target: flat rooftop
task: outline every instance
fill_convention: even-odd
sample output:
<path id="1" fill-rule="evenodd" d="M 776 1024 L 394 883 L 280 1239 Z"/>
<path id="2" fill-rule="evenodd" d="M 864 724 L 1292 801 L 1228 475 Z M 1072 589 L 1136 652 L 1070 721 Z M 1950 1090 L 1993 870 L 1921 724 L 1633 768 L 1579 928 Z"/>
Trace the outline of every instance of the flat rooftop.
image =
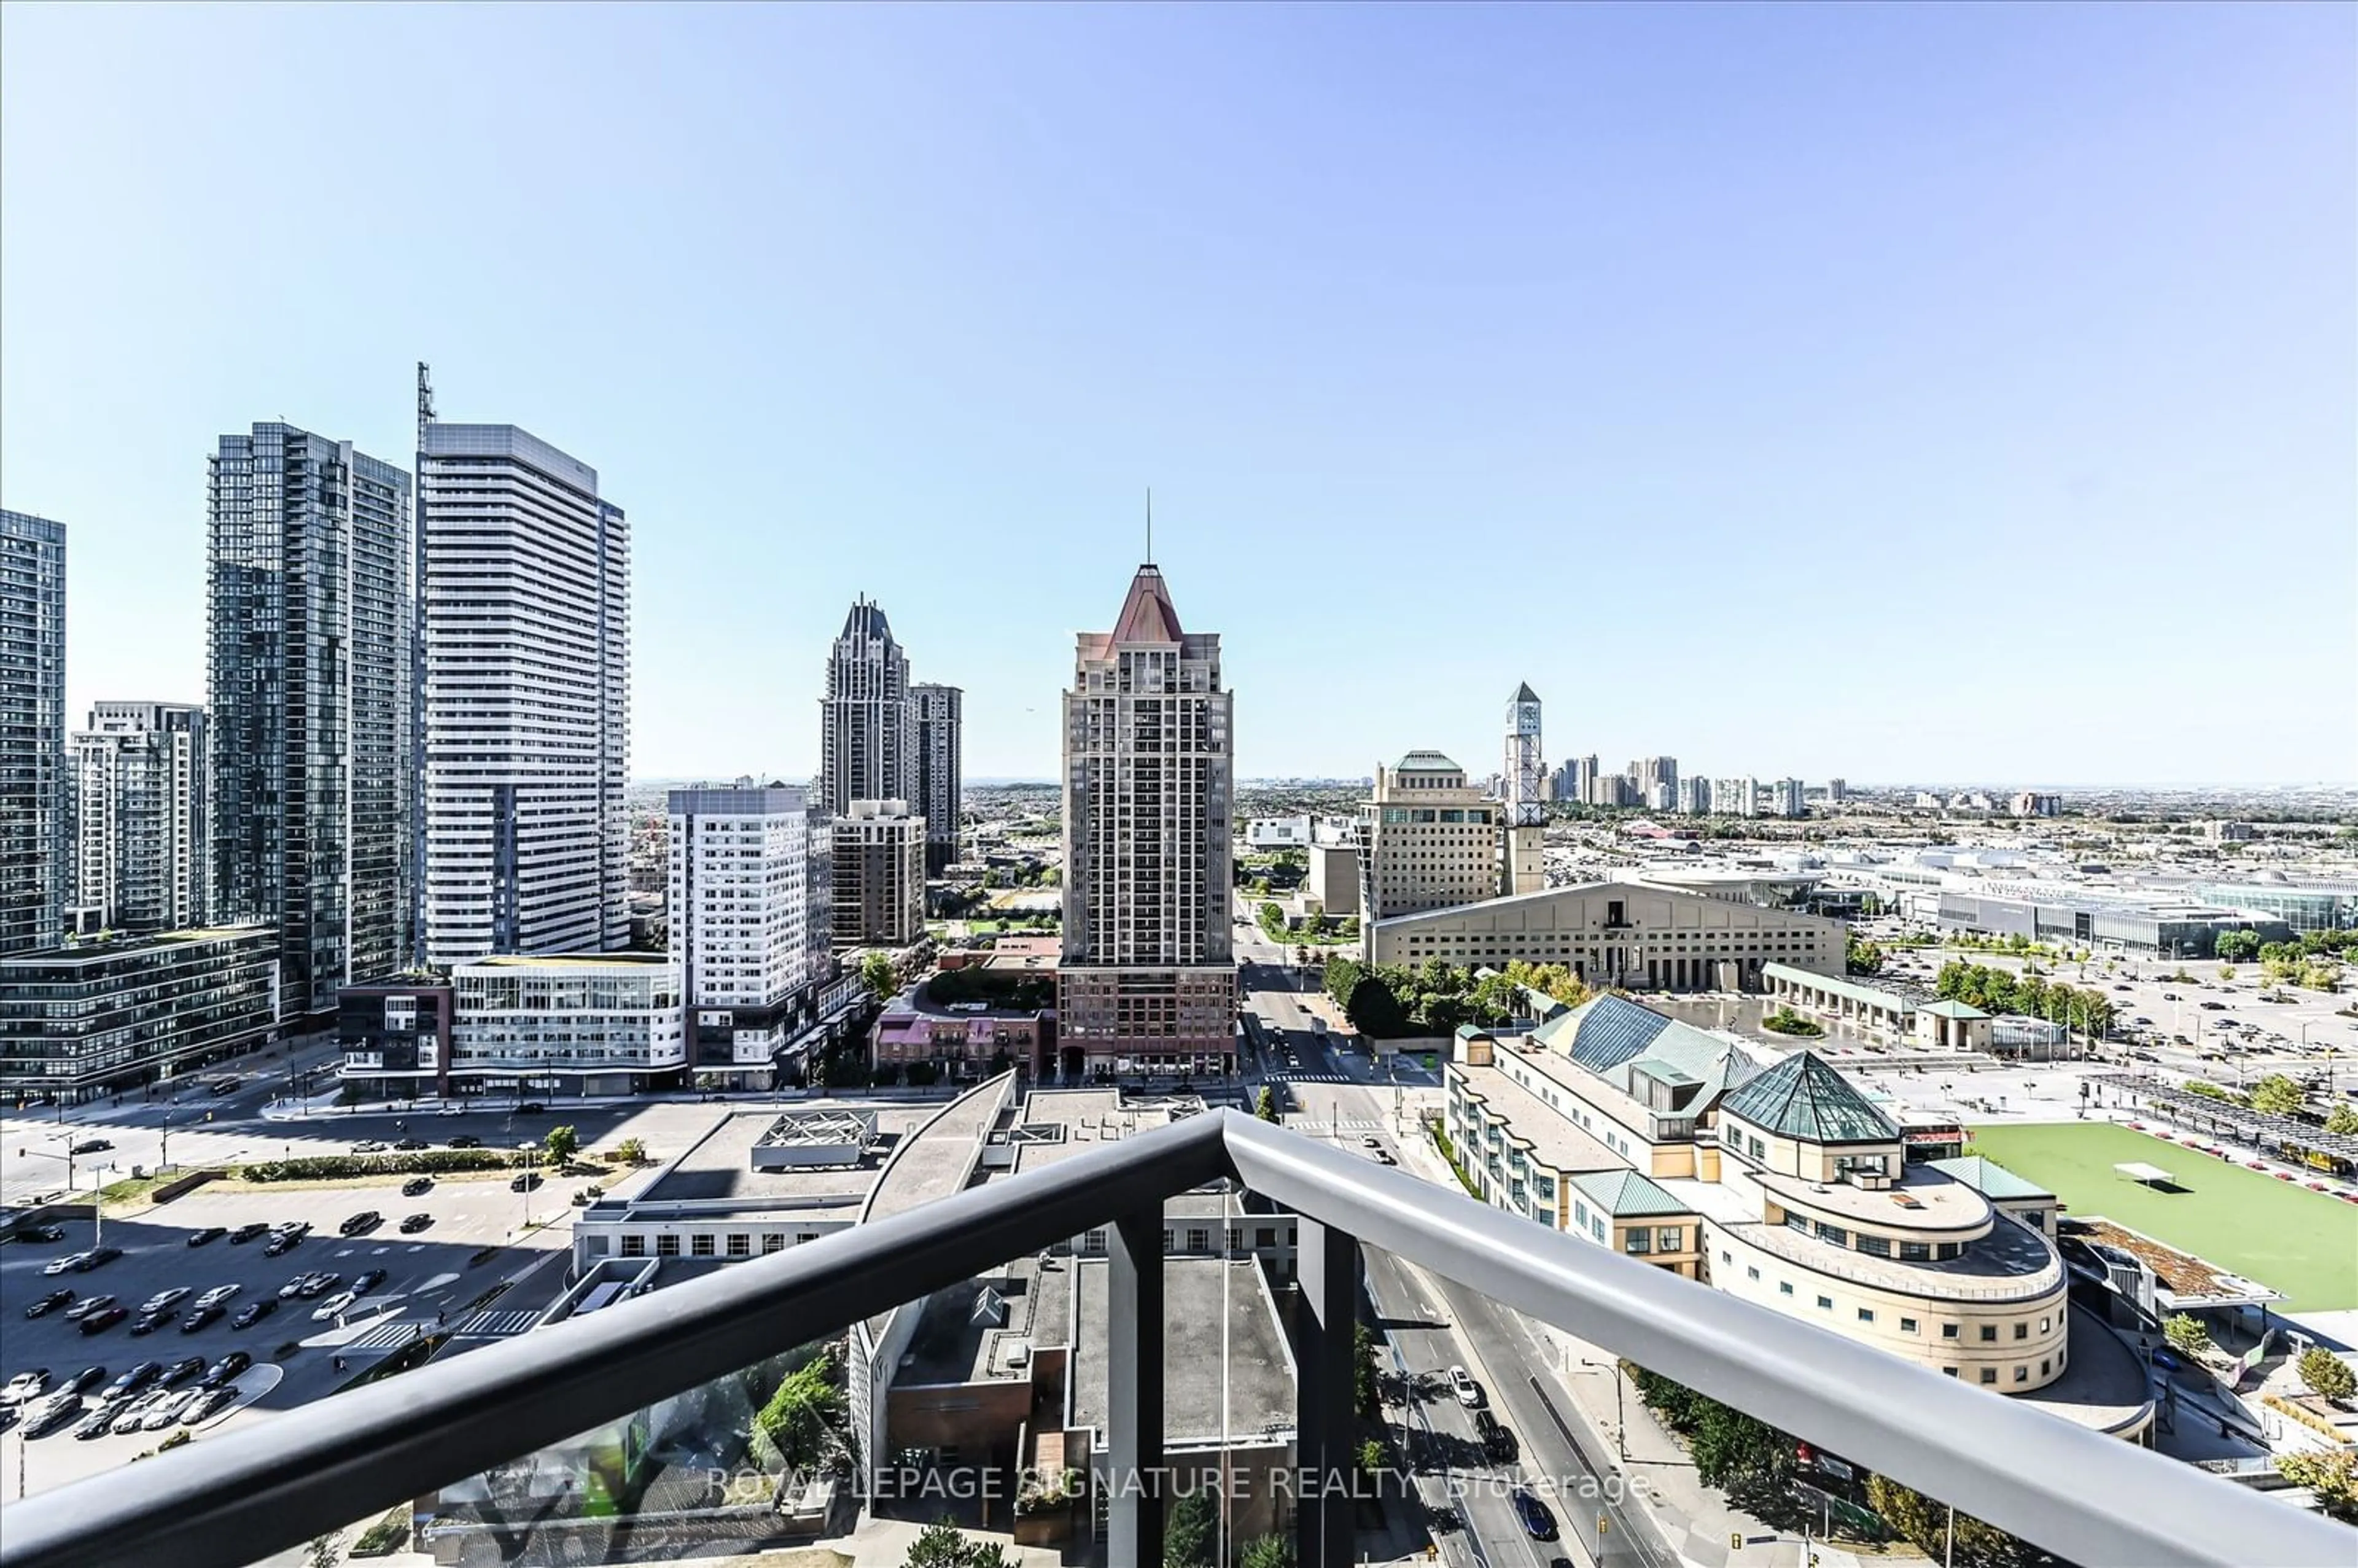
<path id="1" fill-rule="evenodd" d="M 1210 1258 L 1169 1258 L 1164 1260 L 1164 1438 L 1169 1446 L 1217 1444 L 1225 1431 L 1232 1443 L 1268 1436 L 1290 1440 L 1295 1429 L 1294 1364 L 1258 1262 Z M 1081 1260 L 1074 1268 L 1073 1354 L 1068 1373 L 1068 1426 L 1092 1428 L 1102 1438 L 1108 1421 L 1109 1266 L 1103 1260 Z"/>
<path id="2" fill-rule="evenodd" d="M 2039 1390 L 2014 1397 L 2067 1420 L 2107 1433 L 2140 1425 L 2152 1406 L 2147 1369 L 2136 1350 L 2093 1313 L 2075 1304 L 2069 1309 L 2068 1357 L 2062 1375 Z"/>
<path id="3" fill-rule="evenodd" d="M 1720 1222 L 1740 1238 L 1812 1271 L 1889 1291 L 1935 1299 L 1982 1302 L 2032 1300 L 2052 1293 L 2064 1284 L 2062 1262 L 2041 1236 L 2010 1218 L 1995 1225 L 1988 1236 L 1971 1242 L 1962 1256 L 1945 1260 L 1909 1261 L 1856 1251 L 1780 1225 Z M 1669 1180 L 1660 1184 L 1681 1196 L 1700 1184 Z"/>
<path id="4" fill-rule="evenodd" d="M 896 1387 L 953 1385 L 999 1380 L 1020 1381 L 1030 1376 L 1030 1350 L 1064 1346 L 1070 1330 L 1074 1260 L 1065 1256 L 1042 1260 L 1026 1256 L 995 1273 L 960 1282 L 925 1298 L 923 1312 L 893 1382 Z"/>
<path id="5" fill-rule="evenodd" d="M 600 969 L 640 971 L 668 966 L 671 961 L 667 954 L 615 952 L 585 954 L 494 955 L 466 961 L 456 966 L 457 969 L 485 968 L 544 969 L 548 970 Z"/>
<path id="6" fill-rule="evenodd" d="M 1116 1087 L 1033 1090 L 1025 1097 L 1010 1134 L 1017 1142 L 1015 1167 L 1017 1173 L 1041 1169 L 1107 1143 L 1153 1130 L 1203 1110 L 1203 1100 L 1195 1097 L 1143 1095 L 1127 1097 Z"/>
<path id="7" fill-rule="evenodd" d="M 1631 1163 L 1571 1121 L 1564 1111 L 1551 1106 L 1495 1066 L 1460 1065 L 1455 1068 L 1470 1091 L 1480 1096 L 1491 1110 L 1506 1119 L 1511 1134 L 1531 1144 L 1531 1155 L 1554 1170 L 1568 1172 L 1625 1170 Z"/>
<path id="8" fill-rule="evenodd" d="M 864 1201 L 878 1181 L 880 1162 L 873 1154 L 860 1165 L 757 1170 L 752 1167 L 752 1151 L 768 1138 L 780 1117 L 775 1110 L 736 1111 L 726 1116 L 644 1187 L 624 1200 L 634 1206 L 654 1204 L 734 1200 L 744 1203 L 772 1202 L 800 1207 L 820 1197 L 857 1204 Z M 890 1108 L 876 1112 L 880 1141 L 904 1137 L 926 1116 L 929 1108 Z"/>

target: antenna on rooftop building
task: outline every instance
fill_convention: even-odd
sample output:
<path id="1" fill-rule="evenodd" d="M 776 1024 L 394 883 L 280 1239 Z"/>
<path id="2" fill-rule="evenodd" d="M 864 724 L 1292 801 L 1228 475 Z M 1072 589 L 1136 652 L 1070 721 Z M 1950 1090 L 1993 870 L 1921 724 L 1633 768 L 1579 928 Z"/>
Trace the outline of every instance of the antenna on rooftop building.
<path id="1" fill-rule="evenodd" d="M 1146 491 L 1146 546 L 1144 563 L 1152 567 L 1154 561 L 1152 540 L 1152 489 L 1150 485 Z"/>

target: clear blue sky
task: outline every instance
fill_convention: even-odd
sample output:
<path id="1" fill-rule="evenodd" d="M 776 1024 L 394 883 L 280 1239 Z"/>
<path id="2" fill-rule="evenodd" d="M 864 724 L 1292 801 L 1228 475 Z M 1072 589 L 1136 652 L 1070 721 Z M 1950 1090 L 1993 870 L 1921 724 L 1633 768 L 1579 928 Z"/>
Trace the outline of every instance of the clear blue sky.
<path id="1" fill-rule="evenodd" d="M 219 433 L 281 416 L 408 466 L 413 361 L 432 362 L 445 418 L 519 423 L 593 464 L 634 527 L 634 773 L 807 773 L 824 651 L 856 591 L 880 598 L 923 678 L 967 688 L 969 773 L 1051 775 L 1075 630 L 1109 627 L 1141 550 L 1141 491 L 1155 488 L 1158 553 L 1186 624 L 1224 633 L 1244 773 L 1351 773 L 1425 744 L 1487 772 L 1517 681 L 1546 698 L 1549 755 L 1675 753 L 1693 771 L 2057 783 L 2358 778 L 2358 12 L 2347 5 L 1472 7 L 139 7 L 9 4 L 0 34 L 0 469 L 6 503 L 71 525 L 70 698 L 201 696 L 203 460 Z"/>

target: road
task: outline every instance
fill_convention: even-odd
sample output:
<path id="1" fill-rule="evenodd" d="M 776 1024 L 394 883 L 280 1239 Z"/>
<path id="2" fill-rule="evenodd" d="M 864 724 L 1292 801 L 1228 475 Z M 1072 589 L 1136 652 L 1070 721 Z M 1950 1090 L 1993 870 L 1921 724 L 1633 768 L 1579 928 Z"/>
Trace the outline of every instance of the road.
<path id="1" fill-rule="evenodd" d="M 1455 1500 L 1466 1528 L 1437 1536 L 1444 1560 L 1491 1568 L 1548 1568 L 1560 1562 L 1593 1568 L 1674 1568 L 1677 1558 L 1623 1495 L 1606 1456 L 1611 1451 L 1563 1388 L 1554 1356 L 1520 1315 L 1388 1253 L 1369 1248 L 1366 1256 L 1368 1292 L 1409 1399 L 1393 1443 L 1410 1456 L 1420 1493 L 1430 1510 Z M 1437 1100 L 1438 1087 L 1419 1063 L 1398 1063 L 1396 1077 L 1361 1054 L 1335 1052 L 1314 1030 L 1303 1001 L 1306 981 L 1266 942 L 1247 943 L 1239 934 L 1243 954 L 1243 1004 L 1262 1022 L 1270 1052 L 1245 1073 L 1249 1095 L 1261 1080 L 1284 1085 L 1288 1126 L 1376 1158 L 1379 1151 L 1398 1159 L 1402 1139 L 1421 1135 L 1418 1109 Z M 1453 1398 L 1445 1373 L 1451 1366 L 1464 1366 L 1483 1387 L 1492 1411 L 1517 1436 L 1520 1454 L 1512 1464 L 1492 1464 L 1483 1455 L 1471 1414 Z M 1509 1496 L 1516 1484 L 1537 1492 L 1555 1516 L 1562 1539 L 1537 1542 L 1523 1530 Z M 1600 1513 L 1606 1519 L 1601 1559 L 1595 1524 Z"/>

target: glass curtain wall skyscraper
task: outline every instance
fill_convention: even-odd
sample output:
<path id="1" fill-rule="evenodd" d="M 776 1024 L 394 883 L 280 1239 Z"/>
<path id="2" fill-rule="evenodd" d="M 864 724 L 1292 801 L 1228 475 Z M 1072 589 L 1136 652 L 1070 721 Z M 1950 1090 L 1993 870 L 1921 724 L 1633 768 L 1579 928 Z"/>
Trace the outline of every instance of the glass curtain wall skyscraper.
<path id="1" fill-rule="evenodd" d="M 402 967 L 406 947 L 410 786 L 410 477 L 402 470 L 331 438 L 274 421 L 221 438 L 208 471 L 208 699 L 211 884 L 208 916 L 220 924 L 265 924 L 278 931 L 285 1007 L 314 1014 L 332 1007 L 340 987 L 382 978 Z"/>
<path id="2" fill-rule="evenodd" d="M 627 824 L 629 532 L 622 510 L 600 497 L 594 469 L 515 426 L 425 422 L 418 432 L 420 614 L 422 618 L 424 827 L 421 929 L 425 961 L 444 967 L 493 955 L 617 951 L 628 944 Z"/>
<path id="3" fill-rule="evenodd" d="M 0 954 L 53 946 L 62 939 L 69 870 L 64 675 L 65 648 L 66 529 L 61 523 L 15 511 L 0 511 Z"/>

